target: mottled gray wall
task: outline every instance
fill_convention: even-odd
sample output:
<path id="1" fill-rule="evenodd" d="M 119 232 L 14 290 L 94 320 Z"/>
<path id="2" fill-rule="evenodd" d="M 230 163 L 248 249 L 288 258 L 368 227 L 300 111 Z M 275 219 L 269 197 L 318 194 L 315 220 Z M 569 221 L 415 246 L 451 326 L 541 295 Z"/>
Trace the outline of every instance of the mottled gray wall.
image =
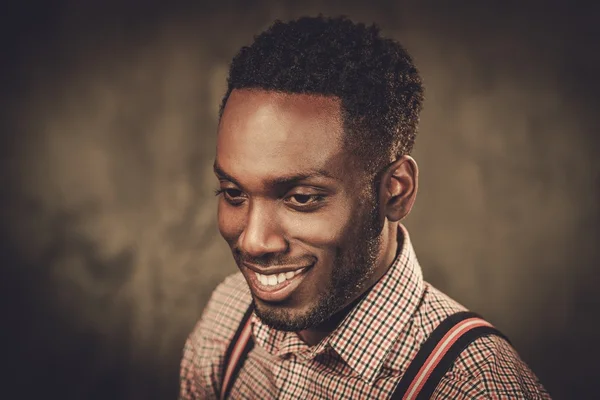
<path id="1" fill-rule="evenodd" d="M 217 282 L 236 269 L 216 227 L 212 170 L 217 108 L 224 89 L 227 64 L 237 49 L 276 18 L 286 19 L 305 14 L 344 14 L 366 22 L 378 21 L 385 33 L 401 41 L 413 55 L 426 81 L 427 97 L 415 154 L 422 173 L 416 207 L 406 222 L 428 280 L 474 310 L 484 314 L 511 337 L 516 347 L 556 398 L 581 398 L 592 390 L 599 347 L 590 342 L 597 338 L 599 208 L 599 172 L 597 128 L 598 52 L 597 10 L 527 5 L 509 7 L 498 2 L 452 2 L 453 6 L 410 2 L 300 2 L 265 0 L 257 2 L 220 1 L 209 4 L 141 2 L 62 2 L 22 5 L 4 13 L 3 38 L 7 43 L 2 71 L 2 235 L 2 290 L 7 377 L 23 398 L 43 394 L 52 398 L 143 399 L 176 397 L 179 351 Z"/>

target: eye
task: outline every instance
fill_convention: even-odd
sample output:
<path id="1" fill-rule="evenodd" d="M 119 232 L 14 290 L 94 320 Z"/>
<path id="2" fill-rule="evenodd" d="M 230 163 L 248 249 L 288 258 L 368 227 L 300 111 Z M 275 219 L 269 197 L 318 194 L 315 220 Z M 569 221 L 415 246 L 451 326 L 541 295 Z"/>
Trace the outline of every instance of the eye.
<path id="1" fill-rule="evenodd" d="M 321 194 L 293 194 L 286 198 L 285 201 L 287 203 L 291 206 L 299 210 L 304 211 L 310 210 L 314 209 L 318 207 L 323 203 L 325 196 Z"/>
<path id="2" fill-rule="evenodd" d="M 219 189 L 215 191 L 216 196 L 222 195 L 225 200 L 230 204 L 235 206 L 239 205 L 243 203 L 245 199 L 244 193 L 241 190 L 232 188 L 227 188 L 223 189 Z"/>
<path id="3" fill-rule="evenodd" d="M 309 202 L 313 196 L 304 194 L 298 194 L 296 195 L 291 196 L 291 197 L 294 201 L 300 204 L 305 204 Z"/>

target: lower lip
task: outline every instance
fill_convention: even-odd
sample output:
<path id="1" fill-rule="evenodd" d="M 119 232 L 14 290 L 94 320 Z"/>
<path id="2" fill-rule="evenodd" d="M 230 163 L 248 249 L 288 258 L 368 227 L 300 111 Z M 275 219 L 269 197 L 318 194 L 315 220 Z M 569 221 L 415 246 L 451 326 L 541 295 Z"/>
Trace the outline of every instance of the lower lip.
<path id="1" fill-rule="evenodd" d="M 302 272 L 290 279 L 273 286 L 269 286 L 261 284 L 257 277 L 255 272 L 249 269 L 248 272 L 250 284 L 254 290 L 254 294 L 261 300 L 268 302 L 281 302 L 291 295 L 302 282 L 306 276 L 307 272 L 312 268 L 313 265 L 307 266 Z"/>

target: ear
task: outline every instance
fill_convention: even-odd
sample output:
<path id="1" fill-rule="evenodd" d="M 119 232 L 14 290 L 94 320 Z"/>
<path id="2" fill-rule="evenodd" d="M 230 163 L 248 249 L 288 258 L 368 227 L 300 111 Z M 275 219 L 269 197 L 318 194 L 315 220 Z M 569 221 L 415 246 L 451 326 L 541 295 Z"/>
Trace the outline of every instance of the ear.
<path id="1" fill-rule="evenodd" d="M 385 214 L 386 218 L 392 222 L 396 222 L 401 220 L 408 215 L 411 210 L 415 200 L 418 186 L 418 167 L 415 160 L 411 157 L 407 155 L 401 157 L 387 167 L 382 176 L 380 183 L 380 201 L 381 209 Z"/>

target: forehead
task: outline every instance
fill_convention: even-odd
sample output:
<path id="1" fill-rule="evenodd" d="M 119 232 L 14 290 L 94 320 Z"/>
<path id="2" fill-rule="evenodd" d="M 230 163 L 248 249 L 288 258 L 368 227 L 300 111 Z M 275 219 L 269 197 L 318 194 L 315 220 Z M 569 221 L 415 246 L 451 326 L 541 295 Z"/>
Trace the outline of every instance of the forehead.
<path id="1" fill-rule="evenodd" d="M 227 102 L 219 125 L 217 143 L 217 164 L 231 175 L 261 178 L 274 178 L 280 175 L 295 173 L 303 173 L 309 170 L 325 170 L 332 175 L 341 174 L 340 168 L 346 155 L 342 150 L 342 139 L 343 129 L 340 102 L 338 98 L 303 94 L 285 94 L 266 90 L 233 90 Z"/>

